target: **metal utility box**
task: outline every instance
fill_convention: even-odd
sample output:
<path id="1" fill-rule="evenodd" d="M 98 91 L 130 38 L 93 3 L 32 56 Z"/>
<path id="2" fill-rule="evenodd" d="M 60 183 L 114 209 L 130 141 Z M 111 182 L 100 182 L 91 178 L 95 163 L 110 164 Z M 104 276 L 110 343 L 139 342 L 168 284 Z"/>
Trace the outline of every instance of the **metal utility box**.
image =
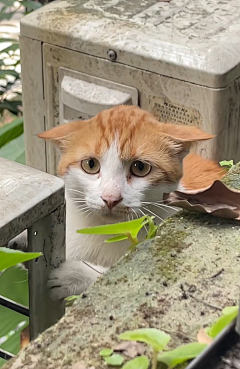
<path id="1" fill-rule="evenodd" d="M 219 160 L 226 159 L 240 160 L 239 128 L 240 106 L 240 0 L 175 0 L 169 1 L 143 0 L 69 0 L 53 2 L 28 15 L 21 20 L 21 53 L 26 151 L 27 164 L 50 173 L 56 173 L 56 154 L 53 148 L 36 137 L 37 133 L 76 118 L 84 118 L 92 116 L 103 109 L 120 104 L 136 104 L 156 115 L 160 120 L 190 125 L 196 125 L 206 131 L 218 135 L 213 140 L 199 144 L 197 149 L 203 156 Z"/>

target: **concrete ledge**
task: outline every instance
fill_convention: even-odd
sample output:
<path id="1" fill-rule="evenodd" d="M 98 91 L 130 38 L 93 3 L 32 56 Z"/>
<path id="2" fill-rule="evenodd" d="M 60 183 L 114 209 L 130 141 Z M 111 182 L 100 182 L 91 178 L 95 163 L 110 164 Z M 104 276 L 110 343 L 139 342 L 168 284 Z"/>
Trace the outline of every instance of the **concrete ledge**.
<path id="1" fill-rule="evenodd" d="M 77 362 L 84 362 L 87 368 L 92 365 L 97 369 L 103 369 L 107 367 L 99 355 L 100 348 L 111 347 L 118 342 L 117 338 L 118 334 L 126 330 L 142 327 L 155 327 L 164 330 L 172 335 L 171 348 L 196 340 L 196 333 L 201 326 L 209 323 L 219 315 L 221 309 L 225 306 L 237 304 L 239 296 L 240 242 L 240 223 L 236 221 L 230 221 L 196 213 L 190 213 L 182 211 L 168 220 L 160 226 L 156 240 L 142 243 L 132 252 L 118 263 L 105 275 L 98 280 L 77 302 L 57 324 L 43 333 L 14 359 L 7 363 L 5 369 L 37 369 L 70 368 Z"/>

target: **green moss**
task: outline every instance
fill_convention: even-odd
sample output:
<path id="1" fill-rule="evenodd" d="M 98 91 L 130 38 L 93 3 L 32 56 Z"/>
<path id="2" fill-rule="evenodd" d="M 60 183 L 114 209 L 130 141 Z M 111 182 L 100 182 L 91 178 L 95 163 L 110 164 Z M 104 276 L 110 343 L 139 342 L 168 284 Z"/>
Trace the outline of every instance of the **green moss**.
<path id="1" fill-rule="evenodd" d="M 182 250 L 187 248 L 188 244 L 184 241 L 189 234 L 189 233 L 183 230 L 174 231 L 171 226 L 174 221 L 174 218 L 168 218 L 159 228 L 155 242 L 155 246 L 152 250 L 153 258 L 157 258 L 159 273 L 167 280 L 177 281 L 178 275 L 178 269 L 180 262 L 177 256 Z"/>

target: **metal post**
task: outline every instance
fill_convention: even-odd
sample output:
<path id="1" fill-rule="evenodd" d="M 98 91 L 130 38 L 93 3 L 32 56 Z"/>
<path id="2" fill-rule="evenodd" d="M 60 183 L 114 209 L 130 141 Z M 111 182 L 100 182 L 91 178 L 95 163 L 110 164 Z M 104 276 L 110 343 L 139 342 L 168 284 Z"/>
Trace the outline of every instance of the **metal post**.
<path id="1" fill-rule="evenodd" d="M 57 268 L 61 261 L 65 261 L 65 203 L 56 209 L 55 211 L 38 221 L 28 229 L 28 251 L 35 252 L 42 252 L 44 255 L 37 259 L 29 262 L 29 288 L 31 292 L 30 295 L 29 307 L 30 321 L 30 340 L 34 339 L 40 333 L 58 321 L 64 313 L 64 302 L 54 301 L 50 299 L 47 287 L 47 282 L 49 273 L 53 267 Z"/>

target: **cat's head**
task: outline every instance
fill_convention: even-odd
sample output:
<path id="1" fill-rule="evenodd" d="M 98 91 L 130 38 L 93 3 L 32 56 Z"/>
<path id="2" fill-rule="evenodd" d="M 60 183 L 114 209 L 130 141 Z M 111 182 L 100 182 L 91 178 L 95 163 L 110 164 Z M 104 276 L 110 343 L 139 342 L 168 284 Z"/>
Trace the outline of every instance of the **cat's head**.
<path id="1" fill-rule="evenodd" d="M 40 138 L 54 142 L 59 148 L 61 152 L 61 159 L 59 165 L 59 174 L 64 178 L 69 194 L 82 211 L 89 209 L 103 215 L 117 215 L 128 214 L 148 206 L 150 202 L 161 200 L 163 193 L 168 193 L 176 189 L 182 176 L 182 161 L 193 142 L 210 139 L 212 135 L 203 132 L 195 127 L 160 123 L 149 113 L 137 107 L 131 106 L 120 106 L 109 110 L 103 111 L 93 118 L 86 121 L 74 121 L 54 128 L 39 135 Z"/>

